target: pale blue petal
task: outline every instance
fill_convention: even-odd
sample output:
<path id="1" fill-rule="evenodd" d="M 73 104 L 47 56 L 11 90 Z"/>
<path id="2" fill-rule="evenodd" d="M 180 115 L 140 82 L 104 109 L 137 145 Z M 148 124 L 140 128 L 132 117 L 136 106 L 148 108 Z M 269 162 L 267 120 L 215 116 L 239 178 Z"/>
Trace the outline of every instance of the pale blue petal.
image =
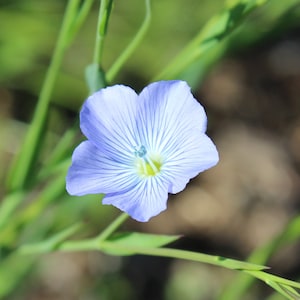
<path id="1" fill-rule="evenodd" d="M 129 214 L 133 218 L 138 221 L 142 222 L 146 222 L 152 217 L 157 215 L 163 211 L 167 208 L 168 186 L 160 179 L 156 177 L 151 177 L 142 180 L 133 188 L 124 193 L 107 194 L 102 201 L 103 204 L 110 204 Z"/>
<path id="2" fill-rule="evenodd" d="M 66 188 L 69 194 L 78 196 L 87 194 L 110 193 L 120 191 L 125 191 L 132 188 L 137 184 L 138 178 L 133 167 L 132 168 L 133 163 L 129 165 L 125 165 L 116 161 L 112 160 L 105 155 L 89 141 L 84 141 L 74 151 L 72 158 L 72 164 L 68 172 L 66 180 Z"/>
<path id="3" fill-rule="evenodd" d="M 139 145 L 139 141 L 136 140 L 136 130 L 135 117 L 138 97 L 134 90 L 128 87 L 121 85 L 115 85 L 115 86 L 104 88 L 89 97 L 84 104 L 80 114 L 80 123 L 81 129 L 85 136 L 108 156 L 125 163 L 131 158 L 134 152 L 134 147 Z"/>
<path id="4" fill-rule="evenodd" d="M 162 172 L 162 176 L 169 179 L 171 182 L 169 189 L 169 193 L 177 193 L 183 190 L 190 179 L 196 176 L 201 172 L 206 170 L 216 165 L 219 159 L 218 152 L 214 144 L 207 135 L 196 131 L 197 132 L 192 132 L 187 136 L 183 136 L 179 143 L 177 148 L 170 152 L 164 164 Z"/>
<path id="5" fill-rule="evenodd" d="M 207 118 L 203 108 L 192 95 L 189 87 L 184 81 L 160 81 L 149 85 L 143 90 L 139 96 L 137 118 L 140 139 L 146 147 L 150 150 L 160 153 L 167 151 L 169 148 L 173 148 L 177 141 L 184 135 L 189 134 L 189 130 L 196 129 L 203 133 L 206 131 Z M 187 124 L 186 119 L 190 119 Z"/>
<path id="6" fill-rule="evenodd" d="M 204 109 L 191 94 L 189 86 L 185 82 L 179 81 L 162 81 L 151 84 L 143 90 L 139 97 L 138 123 L 141 130 L 141 137 L 145 142 L 145 146 L 162 156 L 164 162 L 160 175 L 164 180 L 169 182 L 169 193 L 177 193 L 183 190 L 190 179 L 194 177 L 203 171 L 215 165 L 218 161 L 218 153 L 215 146 L 205 133 L 206 129 L 207 119 Z"/>

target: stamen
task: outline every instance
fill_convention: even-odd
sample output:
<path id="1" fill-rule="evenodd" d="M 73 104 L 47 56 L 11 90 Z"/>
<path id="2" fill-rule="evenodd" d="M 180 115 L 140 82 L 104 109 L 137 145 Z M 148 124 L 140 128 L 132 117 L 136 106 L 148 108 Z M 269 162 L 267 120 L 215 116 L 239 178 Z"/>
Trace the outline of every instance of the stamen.
<path id="1" fill-rule="evenodd" d="M 134 153 L 136 157 L 140 157 L 142 158 L 147 154 L 147 150 L 146 150 L 145 146 L 141 145 L 143 146 L 140 146 L 139 149 L 136 145 L 134 148 L 135 152 L 134 150 Z"/>

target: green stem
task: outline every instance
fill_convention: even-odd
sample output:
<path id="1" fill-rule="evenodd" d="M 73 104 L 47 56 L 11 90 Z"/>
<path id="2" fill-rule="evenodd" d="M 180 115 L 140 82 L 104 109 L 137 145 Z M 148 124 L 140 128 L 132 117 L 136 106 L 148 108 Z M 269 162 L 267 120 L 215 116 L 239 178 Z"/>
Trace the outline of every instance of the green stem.
<path id="1" fill-rule="evenodd" d="M 140 28 L 133 40 L 131 42 L 118 58 L 112 66 L 107 73 L 106 80 L 111 83 L 121 68 L 142 41 L 150 25 L 151 17 L 151 11 L 150 0 L 145 0 L 146 10 L 145 18 L 144 19 L 143 23 Z"/>
<path id="2" fill-rule="evenodd" d="M 127 213 L 123 213 L 117 217 L 110 225 L 96 237 L 96 240 L 99 242 L 101 242 L 105 240 L 123 223 L 128 219 L 129 215 Z"/>
<path id="3" fill-rule="evenodd" d="M 97 64 L 99 66 L 101 65 L 103 50 L 104 41 L 107 29 L 108 22 L 112 6 L 113 0 L 101 0 L 99 11 L 98 21 L 97 28 L 96 37 L 96 41 L 94 51 L 93 64 Z"/>
<path id="4" fill-rule="evenodd" d="M 103 242 L 114 232 L 115 232 L 118 227 L 128 219 L 129 215 L 125 213 L 123 213 L 117 217 L 109 226 L 96 237 L 95 238 L 78 241 L 67 241 L 58 246 L 58 250 L 63 251 L 78 251 L 95 250 L 99 250 L 99 248 L 101 248 L 102 241 Z"/>
<path id="5" fill-rule="evenodd" d="M 102 0 L 100 4 L 96 34 L 96 38 L 94 50 L 93 61 L 86 69 L 86 79 L 90 94 L 93 93 L 107 85 L 106 82 L 105 73 L 102 69 L 102 61 L 104 41 L 105 39 L 108 23 L 109 18 L 112 6 L 113 0 Z"/>
<path id="6" fill-rule="evenodd" d="M 8 190 L 15 190 L 24 188 L 30 171 L 33 165 L 36 160 L 40 143 L 45 126 L 48 113 L 50 100 L 53 89 L 66 47 L 66 42 L 70 28 L 77 10 L 79 2 L 79 0 L 69 0 L 64 17 L 63 22 L 51 63 L 47 72 L 46 76 L 32 121 L 19 154 L 14 163 L 8 178 Z"/>
<path id="7" fill-rule="evenodd" d="M 63 243 L 60 245 L 59 246 L 57 250 L 65 252 L 71 252 L 86 251 L 97 250 L 98 248 L 98 243 L 96 239 L 86 239 L 88 240 L 74 241 L 67 241 Z"/>
<path id="8" fill-rule="evenodd" d="M 115 250 L 124 250 L 124 252 L 146 255 L 164 257 L 180 259 L 193 261 L 224 267 L 228 269 L 239 270 L 247 270 L 260 271 L 266 269 L 266 267 L 259 265 L 252 264 L 245 262 L 219 256 L 215 256 L 202 253 L 194 252 L 185 250 L 181 250 L 169 248 L 150 248 L 126 245 L 115 244 L 109 241 L 102 241 L 98 246 L 98 250 L 102 250 L 108 253 Z"/>

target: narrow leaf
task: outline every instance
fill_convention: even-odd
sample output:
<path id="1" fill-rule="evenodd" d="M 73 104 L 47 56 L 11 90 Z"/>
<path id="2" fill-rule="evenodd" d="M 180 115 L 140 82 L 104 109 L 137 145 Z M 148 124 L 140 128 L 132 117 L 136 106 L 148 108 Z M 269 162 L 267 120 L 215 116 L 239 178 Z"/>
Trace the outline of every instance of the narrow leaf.
<path id="1" fill-rule="evenodd" d="M 300 299 L 300 294 L 293 288 L 292 287 L 279 284 L 276 282 L 270 281 L 265 282 L 280 294 L 287 298 L 291 300 Z"/>
<path id="2" fill-rule="evenodd" d="M 139 250 L 134 250 L 141 248 L 156 248 L 161 247 L 174 241 L 175 241 L 181 237 L 177 235 L 163 235 L 149 234 L 133 232 L 126 233 L 122 233 L 113 235 L 113 236 L 105 241 L 101 242 L 100 248 L 104 252 L 108 254 L 115 255 L 131 255 L 139 253 Z"/>

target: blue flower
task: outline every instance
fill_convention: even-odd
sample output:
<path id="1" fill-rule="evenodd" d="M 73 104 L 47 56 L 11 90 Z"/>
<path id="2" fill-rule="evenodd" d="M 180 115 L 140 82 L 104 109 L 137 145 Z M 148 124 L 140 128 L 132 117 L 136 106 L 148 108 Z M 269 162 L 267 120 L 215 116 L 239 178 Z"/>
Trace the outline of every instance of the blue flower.
<path id="1" fill-rule="evenodd" d="M 129 87 L 120 85 L 104 88 L 90 96 L 84 104 L 80 114 L 80 122 L 81 130 L 88 140 L 81 143 L 74 151 L 66 182 L 67 191 L 72 195 L 79 195 L 105 193 L 103 204 L 111 204 L 125 212 L 138 221 L 146 221 L 166 209 L 168 193 L 176 194 L 184 189 L 189 180 L 218 162 L 218 153 L 215 146 L 209 137 L 205 134 L 207 119 L 204 109 L 192 96 L 189 86 L 184 81 L 160 81 L 149 85 L 138 95 Z"/>

